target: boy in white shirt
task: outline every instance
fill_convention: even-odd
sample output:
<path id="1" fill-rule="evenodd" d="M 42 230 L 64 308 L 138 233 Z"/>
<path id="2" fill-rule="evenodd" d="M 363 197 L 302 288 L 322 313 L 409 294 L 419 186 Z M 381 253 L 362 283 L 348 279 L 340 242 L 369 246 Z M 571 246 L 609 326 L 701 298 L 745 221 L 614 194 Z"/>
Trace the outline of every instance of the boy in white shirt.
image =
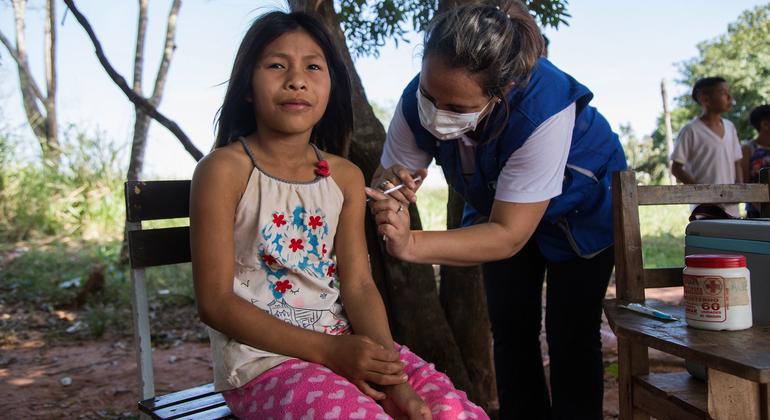
<path id="1" fill-rule="evenodd" d="M 742 152 L 735 127 L 731 121 L 720 116 L 731 109 L 732 101 L 727 81 L 719 76 L 699 79 L 693 87 L 692 97 L 702 108 L 702 114 L 691 121 L 680 130 L 671 156 L 672 164 L 671 172 L 682 184 L 730 184 L 743 182 L 741 162 Z M 738 204 L 724 204 L 722 206 L 729 215 L 739 217 Z"/>

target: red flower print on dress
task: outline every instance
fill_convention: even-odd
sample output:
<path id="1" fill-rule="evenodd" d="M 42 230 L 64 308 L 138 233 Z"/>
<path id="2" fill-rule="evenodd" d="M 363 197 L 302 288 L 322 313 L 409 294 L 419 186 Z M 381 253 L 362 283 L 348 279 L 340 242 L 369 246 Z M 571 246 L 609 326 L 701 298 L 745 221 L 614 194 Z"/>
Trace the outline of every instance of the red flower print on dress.
<path id="1" fill-rule="evenodd" d="M 300 249 L 304 249 L 303 240 L 301 239 L 292 239 L 291 238 L 289 247 L 293 252 L 297 252 Z"/>
<path id="2" fill-rule="evenodd" d="M 325 256 L 328 251 L 326 247 L 326 245 L 324 242 L 322 245 L 322 257 L 326 257 Z"/>
<path id="3" fill-rule="evenodd" d="M 331 174 L 328 162 L 325 160 L 321 160 L 317 163 L 315 171 L 316 175 L 323 177 L 327 177 Z"/>
<path id="4" fill-rule="evenodd" d="M 285 217 L 283 214 L 274 213 L 276 214 L 273 214 L 273 223 L 278 227 L 280 227 L 288 223 L 286 222 Z"/>
<path id="5" fill-rule="evenodd" d="M 320 227 L 323 226 L 323 221 L 321 220 L 321 216 L 311 216 L 310 215 L 308 224 L 311 229 L 315 229 Z"/>
<path id="6" fill-rule="evenodd" d="M 336 268 L 335 264 L 331 264 L 327 269 L 327 276 L 332 276 L 335 274 Z"/>
<path id="7" fill-rule="evenodd" d="M 285 294 L 288 289 L 289 291 L 293 287 L 289 280 L 284 280 L 282 281 L 277 281 L 275 285 L 275 289 L 279 292 L 283 294 Z"/>
<path id="8" fill-rule="evenodd" d="M 268 265 L 274 265 L 277 263 L 277 259 L 273 256 L 268 254 L 262 254 L 261 259 L 262 257 L 263 262 Z"/>

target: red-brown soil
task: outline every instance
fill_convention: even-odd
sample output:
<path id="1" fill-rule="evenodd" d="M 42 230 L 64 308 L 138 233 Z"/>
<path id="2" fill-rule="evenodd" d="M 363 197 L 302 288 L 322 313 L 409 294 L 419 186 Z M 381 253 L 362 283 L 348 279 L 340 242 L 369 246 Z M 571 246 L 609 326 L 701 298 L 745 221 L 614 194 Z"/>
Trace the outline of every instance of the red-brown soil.
<path id="1" fill-rule="evenodd" d="M 136 418 L 137 382 L 133 345 L 130 339 L 71 340 L 60 338 L 52 340 L 35 326 L 55 322 L 68 314 L 59 311 L 49 312 L 23 312 L 29 324 L 27 328 L 21 325 L 23 332 L 2 342 L 0 349 L 0 417 L 12 419 L 33 418 Z M 209 345 L 192 337 L 182 335 L 182 339 L 163 341 L 171 343 L 155 350 L 153 355 L 155 374 L 156 392 L 162 394 L 211 381 Z M 613 374 L 605 373 L 605 419 L 617 418 L 617 380 Z M 617 361 L 615 337 L 605 323 L 602 332 L 605 366 L 609 366 Z M 653 361 L 651 368 L 656 371 L 682 370 L 681 360 L 651 351 Z M 675 302 L 681 301 L 681 291 L 665 290 L 650 297 Z M 11 317 L 21 318 L 22 314 L 12 308 L 0 306 L 0 317 L 7 321 Z M 607 295 L 615 294 L 611 287 Z"/>

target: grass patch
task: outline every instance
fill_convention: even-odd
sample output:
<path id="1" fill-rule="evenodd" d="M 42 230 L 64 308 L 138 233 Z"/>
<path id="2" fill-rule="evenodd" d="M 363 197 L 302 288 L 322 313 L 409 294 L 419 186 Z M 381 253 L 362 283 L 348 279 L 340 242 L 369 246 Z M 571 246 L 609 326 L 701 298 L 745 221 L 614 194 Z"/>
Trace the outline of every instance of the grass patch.
<path id="1" fill-rule="evenodd" d="M 448 188 L 422 188 L 417 191 L 417 205 L 422 224 L 423 230 L 446 230 L 446 205 L 448 197 Z"/>
<path id="2" fill-rule="evenodd" d="M 98 338 L 107 334 L 125 336 L 132 334 L 131 316 L 131 286 L 129 269 L 119 265 L 118 258 L 121 242 L 116 240 L 102 242 L 88 241 L 66 244 L 58 242 L 17 247 L 15 252 L 20 255 L 5 265 L 0 273 L 0 308 L 11 317 L 0 319 L 0 341 L 6 340 L 24 326 L 12 317 L 21 317 L 25 314 L 40 313 L 55 314 L 59 309 L 68 310 L 77 294 L 85 284 L 91 269 L 98 264 L 105 266 L 105 281 L 103 290 L 89 296 L 84 306 L 77 311 L 72 311 L 70 319 L 49 321 L 45 328 L 39 328 L 51 338 Z M 154 334 L 163 330 L 166 337 L 175 339 L 181 335 L 167 332 L 176 329 L 191 331 L 200 330 L 196 313 L 191 268 L 190 264 L 149 268 L 145 271 L 151 318 Z M 64 288 L 60 286 L 68 283 L 72 286 Z M 72 331 L 66 332 L 71 327 Z"/>
<path id="3" fill-rule="evenodd" d="M 658 268 L 680 266 L 684 265 L 684 237 L 690 211 L 688 205 L 667 205 L 665 206 L 641 206 L 639 211 L 640 227 L 642 239 L 643 257 L 645 267 Z"/>

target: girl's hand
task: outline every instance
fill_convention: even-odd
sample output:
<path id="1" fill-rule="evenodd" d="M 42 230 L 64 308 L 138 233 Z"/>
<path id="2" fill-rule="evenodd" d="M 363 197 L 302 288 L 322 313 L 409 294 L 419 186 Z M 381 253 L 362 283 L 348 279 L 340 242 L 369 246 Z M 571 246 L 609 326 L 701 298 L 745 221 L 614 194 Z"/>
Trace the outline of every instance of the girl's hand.
<path id="1" fill-rule="evenodd" d="M 378 226 L 378 233 L 386 238 L 386 248 L 389 254 L 402 260 L 409 261 L 409 257 L 411 250 L 414 245 L 414 239 L 410 227 L 410 219 L 408 205 L 387 196 L 376 190 L 370 188 L 366 188 L 367 195 L 373 199 L 368 204 Z"/>
<path id="2" fill-rule="evenodd" d="M 391 386 L 384 389 L 388 397 L 381 403 L 386 413 L 396 420 L 406 419 L 411 420 L 432 420 L 432 415 L 429 407 L 408 383 Z"/>
<path id="3" fill-rule="evenodd" d="M 368 383 L 385 386 L 406 383 L 407 378 L 403 370 L 403 366 L 397 351 L 387 349 L 370 338 L 360 335 L 341 335 L 332 337 L 332 343 L 323 364 L 336 373 L 346 378 L 358 387 L 362 392 L 376 400 L 381 400 L 387 397 L 384 393 L 374 389 Z"/>
<path id="4" fill-rule="evenodd" d="M 390 194 L 391 197 L 405 205 L 416 202 L 416 197 L 415 193 L 427 175 L 427 169 L 419 169 L 413 174 L 405 167 L 398 165 L 394 165 L 387 169 L 377 171 L 374 175 L 372 181 L 372 188 L 382 191 L 389 189 L 401 184 L 406 184 L 403 188 Z M 413 179 L 418 176 L 422 177 L 420 181 Z"/>

